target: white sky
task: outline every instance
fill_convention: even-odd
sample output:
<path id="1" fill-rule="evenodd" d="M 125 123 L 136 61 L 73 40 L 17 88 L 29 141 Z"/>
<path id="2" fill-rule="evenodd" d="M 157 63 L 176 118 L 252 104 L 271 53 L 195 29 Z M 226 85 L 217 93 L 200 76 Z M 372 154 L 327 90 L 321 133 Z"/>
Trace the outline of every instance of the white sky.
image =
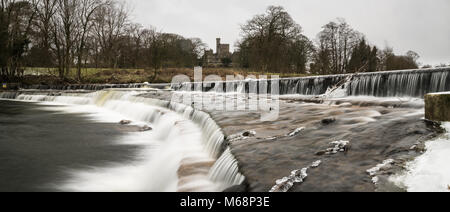
<path id="1" fill-rule="evenodd" d="M 125 0 L 130 3 L 132 20 L 146 26 L 154 26 L 160 31 L 179 34 L 188 37 L 199 37 L 211 48 L 215 48 L 215 37 L 222 37 L 222 43 L 230 43 L 232 47 L 240 36 L 240 26 L 257 14 L 263 13 L 268 5 L 281 5 L 289 12 L 296 22 L 302 26 L 304 33 L 311 39 L 315 39 L 322 26 L 338 17 L 344 18 L 355 29 L 365 34 L 370 43 L 382 48 L 388 45 L 394 47 L 394 51 L 398 54 L 403 54 L 410 50 L 415 51 L 421 55 L 420 63 L 434 65 L 442 63 L 450 63 L 450 0 L 225 0 L 221 1 L 217 0 Z"/>

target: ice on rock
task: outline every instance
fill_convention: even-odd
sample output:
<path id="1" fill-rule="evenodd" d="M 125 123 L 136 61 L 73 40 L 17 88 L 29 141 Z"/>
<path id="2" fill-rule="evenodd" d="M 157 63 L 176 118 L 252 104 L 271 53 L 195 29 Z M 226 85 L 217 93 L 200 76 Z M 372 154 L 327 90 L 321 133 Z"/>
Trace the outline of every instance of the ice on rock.
<path id="1" fill-rule="evenodd" d="M 320 166 L 322 162 L 323 161 L 319 160 L 315 162 L 311 165 L 311 168 L 316 168 Z"/>
<path id="2" fill-rule="evenodd" d="M 267 137 L 266 140 L 275 140 L 279 138 L 286 137 L 293 137 L 298 135 L 306 128 L 302 127 L 300 128 L 298 128 L 288 134 L 284 135 L 285 136 L 273 137 Z"/>
<path id="3" fill-rule="evenodd" d="M 380 179 L 377 175 L 378 175 L 382 174 L 379 172 L 391 165 L 395 162 L 393 159 L 388 159 L 384 161 L 383 162 L 383 163 L 376 166 L 368 170 L 367 169 L 367 173 L 372 177 L 372 182 L 376 185 L 377 185 Z"/>
<path id="4" fill-rule="evenodd" d="M 289 182 L 289 178 L 287 177 L 285 177 L 276 181 L 276 184 L 282 184 L 287 182 L 288 180 Z"/>
<path id="5" fill-rule="evenodd" d="M 301 177 L 302 179 L 306 179 L 308 176 L 307 172 L 308 168 L 303 168 L 301 171 Z"/>
<path id="6" fill-rule="evenodd" d="M 289 137 L 293 137 L 297 135 L 305 129 L 304 127 L 300 127 L 302 128 L 298 128 L 292 132 L 288 134 Z"/>
<path id="7" fill-rule="evenodd" d="M 289 190 L 294 184 L 294 180 L 288 177 L 285 177 L 276 181 L 276 185 L 273 187 L 272 188 L 269 192 L 285 192 L 289 191 Z"/>
<path id="8" fill-rule="evenodd" d="M 304 168 L 300 170 L 295 170 L 291 172 L 291 174 L 290 178 L 293 179 L 294 182 L 298 183 L 302 183 L 307 177 L 308 176 L 307 173 L 308 168 Z"/>
<path id="9" fill-rule="evenodd" d="M 296 170 L 292 171 L 290 176 L 288 177 L 283 177 L 282 179 L 276 180 L 276 185 L 268 192 L 286 192 L 290 190 L 294 185 L 296 183 L 303 183 L 306 179 L 308 177 L 308 173 L 307 173 L 309 168 L 317 168 L 322 163 L 320 160 L 313 163 L 308 167 L 300 170 Z"/>
<path id="10" fill-rule="evenodd" d="M 335 141 L 333 142 L 330 143 L 337 146 L 335 147 L 343 148 L 349 144 L 349 141 Z"/>
<path id="11" fill-rule="evenodd" d="M 373 184 L 378 184 L 379 180 L 379 177 L 373 177 L 372 180 Z"/>
<path id="12" fill-rule="evenodd" d="M 367 173 L 371 176 L 374 176 L 378 174 L 380 170 L 381 170 L 386 167 L 394 163 L 395 161 L 392 159 L 388 159 L 384 161 L 383 162 L 382 164 L 378 164 L 377 166 L 372 168 L 368 170 L 367 169 Z"/>
<path id="13" fill-rule="evenodd" d="M 345 141 L 341 140 L 343 141 L 336 141 L 329 143 L 332 145 L 334 145 L 334 147 L 330 148 L 328 148 L 325 152 L 326 155 L 337 154 L 339 152 L 346 152 L 348 149 L 350 143 L 349 141 Z"/>

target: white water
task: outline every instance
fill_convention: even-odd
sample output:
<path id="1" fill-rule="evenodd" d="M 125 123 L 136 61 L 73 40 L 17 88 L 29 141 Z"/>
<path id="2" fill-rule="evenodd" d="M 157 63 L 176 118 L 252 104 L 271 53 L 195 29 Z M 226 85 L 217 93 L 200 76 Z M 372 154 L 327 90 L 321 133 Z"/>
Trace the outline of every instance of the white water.
<path id="1" fill-rule="evenodd" d="M 223 82 L 215 82 L 215 87 L 210 91 L 216 91 L 223 92 L 229 89 L 238 92 L 244 93 L 257 91 L 256 87 L 261 87 L 260 83 L 266 83 L 275 82 L 280 85 L 279 90 L 281 95 L 297 94 L 306 95 L 327 95 L 339 97 L 346 96 L 362 96 L 395 97 L 414 97 L 423 98 L 424 94 L 434 92 L 450 91 L 450 84 L 446 82 L 450 79 L 450 69 L 446 68 L 440 68 L 438 69 L 414 70 L 391 71 L 370 73 L 364 73 L 337 75 L 319 76 L 295 78 L 288 78 L 273 80 L 263 80 L 265 79 L 253 80 L 252 79 Z M 172 89 L 180 91 L 193 91 L 193 87 L 197 91 L 201 91 L 202 83 L 184 83 L 182 84 L 172 84 Z M 348 80 L 342 88 L 341 85 L 342 80 Z M 330 88 L 337 88 L 331 92 Z"/>
<path id="2" fill-rule="evenodd" d="M 88 117 L 95 121 L 117 123 L 122 119 L 132 120 L 134 124 L 141 126 L 148 125 L 152 127 L 154 131 L 130 133 L 114 143 L 140 145 L 141 149 L 137 160 L 131 163 L 123 164 L 111 164 L 107 167 L 90 167 L 83 170 L 70 170 L 71 179 L 57 188 L 66 191 L 119 191 L 220 191 L 234 185 L 242 183 L 244 178 L 237 170 L 237 163 L 231 154 L 222 154 L 221 149 L 224 137 L 220 129 L 207 114 L 183 105 L 171 104 L 158 100 L 136 97 L 140 92 L 102 91 L 88 94 L 70 94 L 66 96 L 20 95 L 15 99 L 25 101 L 43 101 L 47 104 L 59 104 L 60 106 L 47 108 L 65 113 L 88 113 Z M 227 161 L 220 160 L 216 161 L 222 155 L 226 155 Z M 223 175 L 231 177 L 220 177 Z"/>
<path id="3" fill-rule="evenodd" d="M 448 122 L 443 124 L 443 126 L 447 132 L 445 135 L 426 143 L 427 150 L 424 154 L 413 161 L 407 164 L 407 172 L 401 175 L 392 177 L 391 180 L 397 184 L 398 186 L 406 188 L 410 192 L 450 192 L 450 139 L 450 123 Z"/>

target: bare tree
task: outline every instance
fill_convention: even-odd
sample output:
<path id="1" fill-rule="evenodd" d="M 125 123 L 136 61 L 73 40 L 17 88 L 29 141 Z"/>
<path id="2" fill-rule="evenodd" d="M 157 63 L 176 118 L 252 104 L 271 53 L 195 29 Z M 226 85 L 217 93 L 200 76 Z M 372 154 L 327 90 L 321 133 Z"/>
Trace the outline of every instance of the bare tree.
<path id="1" fill-rule="evenodd" d="M 119 39 L 125 32 L 126 27 L 128 23 L 128 13 L 123 3 L 112 2 L 109 4 L 104 4 L 96 10 L 95 15 L 93 26 L 93 32 L 95 37 L 101 48 L 102 53 L 107 56 L 104 59 L 105 64 L 116 69 L 118 60 L 117 62 L 119 56 L 117 51 Z"/>
<path id="2" fill-rule="evenodd" d="M 337 22 L 331 22 L 323 26 L 323 30 L 318 34 L 319 45 L 319 52 L 327 52 L 329 55 L 331 63 L 331 70 L 327 71 L 336 74 L 347 73 L 347 66 L 354 48 L 360 41 L 362 37 L 360 33 L 352 29 L 344 19 L 338 18 Z"/>
<path id="3" fill-rule="evenodd" d="M 37 42 L 37 47 L 40 48 L 39 54 L 41 61 L 40 65 L 46 66 L 48 67 L 52 66 L 53 62 L 53 57 L 51 52 L 52 44 L 52 33 L 53 29 L 52 20 L 53 17 L 56 13 L 58 0 L 37 0 L 35 6 L 35 10 L 37 14 L 36 26 L 37 30 L 36 38 Z"/>
<path id="4" fill-rule="evenodd" d="M 142 39 L 143 35 L 143 27 L 139 24 L 131 24 L 128 29 L 126 33 L 130 35 L 130 37 L 132 44 L 130 51 L 132 54 L 132 64 L 133 68 L 137 68 L 139 63 L 139 59 L 141 56 L 141 47 L 143 43 Z"/>
<path id="5" fill-rule="evenodd" d="M 71 68 L 73 64 L 75 49 L 75 43 L 77 39 L 77 33 L 76 33 L 80 26 L 77 20 L 77 14 L 78 0 L 58 0 L 57 9 L 57 14 L 53 18 L 53 26 L 54 24 L 53 32 L 55 47 L 59 60 L 59 74 L 60 78 L 63 78 L 70 73 Z"/>
<path id="6" fill-rule="evenodd" d="M 76 43 L 77 65 L 77 77 L 80 82 L 82 80 L 81 71 L 83 58 L 84 52 L 85 54 L 86 39 L 93 24 L 94 12 L 103 5 L 106 5 L 110 2 L 103 2 L 100 0 L 79 0 L 80 2 L 77 11 L 78 24 L 80 27 L 78 30 L 78 35 L 76 35 L 76 39 L 77 45 Z"/>
<path id="7" fill-rule="evenodd" d="M 198 56 L 198 60 L 199 59 L 204 55 L 202 55 L 207 47 L 207 43 L 206 45 L 200 38 L 191 38 L 189 39 L 192 46 L 192 53 Z"/>
<path id="8" fill-rule="evenodd" d="M 306 63 L 301 64 L 297 61 L 307 61 L 306 57 L 312 45 L 307 44 L 310 40 L 301 34 L 302 29 L 282 7 L 278 6 L 269 6 L 265 14 L 256 15 L 244 25 L 241 28 L 243 37 L 238 45 L 241 57 L 248 57 L 240 59 L 248 62 L 251 67 L 258 69 L 264 72 L 271 71 L 279 71 L 283 72 L 289 70 L 294 66 L 303 71 Z M 294 48 L 297 49 L 294 51 L 287 51 Z M 304 58 L 296 58 L 299 56 Z"/>

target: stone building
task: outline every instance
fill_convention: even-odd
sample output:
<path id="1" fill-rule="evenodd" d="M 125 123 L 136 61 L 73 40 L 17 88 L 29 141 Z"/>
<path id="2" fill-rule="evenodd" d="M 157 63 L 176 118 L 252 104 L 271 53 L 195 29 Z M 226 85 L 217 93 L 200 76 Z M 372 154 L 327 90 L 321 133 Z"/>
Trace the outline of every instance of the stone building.
<path id="1" fill-rule="evenodd" d="M 220 67 L 226 65 L 231 65 L 231 60 L 232 54 L 230 51 L 230 44 L 221 44 L 221 39 L 217 37 L 216 42 L 216 53 L 214 53 L 212 49 L 210 50 L 205 50 L 203 61 L 203 66 L 208 67 Z M 228 60 L 229 64 L 224 64 L 225 60 L 226 61 Z"/>

